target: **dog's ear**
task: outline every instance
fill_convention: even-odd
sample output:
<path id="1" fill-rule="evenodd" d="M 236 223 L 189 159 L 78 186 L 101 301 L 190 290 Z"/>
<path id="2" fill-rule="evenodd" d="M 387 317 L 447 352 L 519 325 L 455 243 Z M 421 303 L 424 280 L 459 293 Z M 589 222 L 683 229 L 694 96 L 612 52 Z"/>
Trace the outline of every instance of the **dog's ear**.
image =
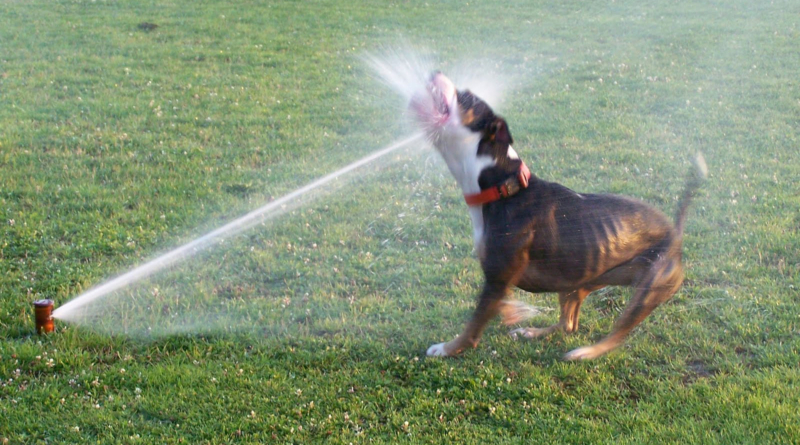
<path id="1" fill-rule="evenodd" d="M 492 123 L 489 128 L 489 132 L 490 138 L 497 142 L 506 145 L 511 145 L 513 141 L 510 131 L 506 122 L 503 118 L 498 117 Z"/>

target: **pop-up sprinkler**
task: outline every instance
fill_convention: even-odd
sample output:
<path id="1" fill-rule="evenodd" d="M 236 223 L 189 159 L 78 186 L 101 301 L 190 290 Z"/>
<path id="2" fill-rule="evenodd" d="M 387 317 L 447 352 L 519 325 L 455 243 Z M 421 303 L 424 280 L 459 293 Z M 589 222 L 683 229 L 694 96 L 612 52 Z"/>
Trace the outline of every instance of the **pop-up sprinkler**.
<path id="1" fill-rule="evenodd" d="M 54 330 L 54 323 L 52 313 L 54 306 L 53 300 L 49 299 L 42 299 L 34 302 L 35 317 L 36 329 L 37 333 L 41 335 L 53 332 Z"/>

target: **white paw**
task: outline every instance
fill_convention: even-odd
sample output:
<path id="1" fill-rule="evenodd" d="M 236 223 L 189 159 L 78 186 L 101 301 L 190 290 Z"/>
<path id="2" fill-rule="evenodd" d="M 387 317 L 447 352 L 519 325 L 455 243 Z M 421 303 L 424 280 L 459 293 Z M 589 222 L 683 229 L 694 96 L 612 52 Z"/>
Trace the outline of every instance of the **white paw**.
<path id="1" fill-rule="evenodd" d="M 584 360 L 590 360 L 596 358 L 602 354 L 598 349 L 592 346 L 587 346 L 579 348 L 573 350 L 564 355 L 563 359 L 567 361 Z"/>
<path id="2" fill-rule="evenodd" d="M 432 357 L 439 357 L 449 355 L 445 351 L 445 343 L 438 343 L 440 344 L 435 344 L 428 348 L 426 355 Z"/>

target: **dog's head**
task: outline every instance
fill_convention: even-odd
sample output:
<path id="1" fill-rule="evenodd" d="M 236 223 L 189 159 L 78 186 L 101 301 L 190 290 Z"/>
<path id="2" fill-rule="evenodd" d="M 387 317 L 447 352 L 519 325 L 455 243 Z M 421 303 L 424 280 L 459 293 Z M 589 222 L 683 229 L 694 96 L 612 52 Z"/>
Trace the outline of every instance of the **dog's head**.
<path id="1" fill-rule="evenodd" d="M 454 155 L 453 151 L 471 151 L 463 155 L 480 156 L 489 156 L 496 164 L 505 164 L 509 158 L 515 159 L 516 155 L 510 147 L 513 141 L 506 120 L 495 114 L 487 103 L 468 90 L 457 90 L 452 81 L 438 71 L 431 75 L 426 92 L 413 97 L 409 107 L 435 147 L 447 158 Z"/>

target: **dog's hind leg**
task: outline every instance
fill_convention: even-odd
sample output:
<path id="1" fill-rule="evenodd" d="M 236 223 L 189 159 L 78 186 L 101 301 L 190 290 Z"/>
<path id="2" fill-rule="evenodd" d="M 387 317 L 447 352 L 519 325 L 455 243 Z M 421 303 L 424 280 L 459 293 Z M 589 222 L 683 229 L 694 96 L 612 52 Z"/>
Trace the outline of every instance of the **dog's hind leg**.
<path id="1" fill-rule="evenodd" d="M 576 331 L 578 327 L 580 308 L 587 295 L 594 290 L 602 286 L 592 288 L 583 288 L 571 291 L 559 293 L 559 302 L 561 313 L 558 323 L 545 328 L 541 328 L 531 327 L 512 330 L 509 334 L 516 338 L 521 335 L 526 338 L 536 338 L 548 335 L 558 330 L 562 330 L 566 333 L 572 333 Z"/>
<path id="2" fill-rule="evenodd" d="M 479 297 L 478 304 L 471 319 L 467 324 L 463 332 L 456 338 L 449 342 L 436 344 L 430 347 L 427 351 L 427 356 L 448 356 L 457 355 L 465 349 L 469 347 L 476 348 L 486 324 L 500 312 L 500 308 L 508 291 L 508 286 L 503 283 L 495 283 L 487 281 Z"/>
<path id="3" fill-rule="evenodd" d="M 584 300 L 591 292 L 598 288 L 583 288 L 570 292 L 565 295 L 559 294 L 559 301 L 561 309 L 560 323 L 563 330 L 567 333 L 573 333 L 577 331 L 579 323 L 580 308 Z"/>
<path id="4" fill-rule="evenodd" d="M 671 298 L 680 286 L 683 280 L 682 267 L 679 254 L 666 254 L 656 260 L 643 277 L 634 284 L 635 289 L 634 294 L 621 316 L 615 323 L 611 333 L 599 342 L 593 345 L 575 349 L 564 356 L 564 360 L 578 360 L 593 359 L 602 355 L 619 346 L 632 329 L 651 313 L 657 306 Z"/>

